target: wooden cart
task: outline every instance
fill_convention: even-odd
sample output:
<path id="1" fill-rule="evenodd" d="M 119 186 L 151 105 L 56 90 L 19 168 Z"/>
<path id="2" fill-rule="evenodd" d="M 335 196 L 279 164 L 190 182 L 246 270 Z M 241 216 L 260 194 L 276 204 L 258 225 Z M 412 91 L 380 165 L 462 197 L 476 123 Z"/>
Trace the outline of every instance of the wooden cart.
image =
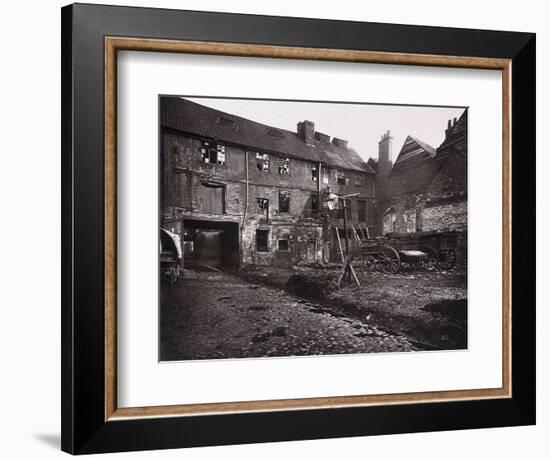
<path id="1" fill-rule="evenodd" d="M 381 271 L 394 274 L 404 268 L 420 268 L 428 270 L 449 270 L 456 262 L 456 249 L 458 233 L 450 231 L 442 232 L 431 232 L 399 233 L 389 233 L 382 237 L 373 238 L 361 241 L 360 254 L 353 263 L 368 270 Z"/>

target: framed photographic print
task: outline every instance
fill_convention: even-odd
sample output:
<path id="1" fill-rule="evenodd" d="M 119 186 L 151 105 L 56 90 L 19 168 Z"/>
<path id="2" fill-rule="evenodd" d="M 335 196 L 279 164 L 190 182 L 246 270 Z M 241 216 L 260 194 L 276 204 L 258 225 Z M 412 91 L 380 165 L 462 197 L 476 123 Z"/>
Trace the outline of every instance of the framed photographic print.
<path id="1" fill-rule="evenodd" d="M 62 8 L 62 240 L 62 449 L 75 454 L 535 424 L 535 35 L 522 33 L 75 4 Z"/>

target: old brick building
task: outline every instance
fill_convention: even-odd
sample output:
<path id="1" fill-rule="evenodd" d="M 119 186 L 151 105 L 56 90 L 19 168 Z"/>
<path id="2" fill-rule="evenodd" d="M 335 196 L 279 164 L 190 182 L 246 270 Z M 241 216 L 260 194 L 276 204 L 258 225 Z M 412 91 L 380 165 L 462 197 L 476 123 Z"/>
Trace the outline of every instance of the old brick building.
<path id="1" fill-rule="evenodd" d="M 373 228 L 375 224 L 373 205 L 375 189 L 374 178 L 375 173 L 345 141 L 316 131 L 313 121 L 298 122 L 296 132 L 278 129 L 176 97 L 161 97 L 161 226 L 181 235 L 186 260 L 200 260 L 211 265 L 237 266 L 250 263 L 265 264 L 269 263 L 292 264 L 302 260 L 310 261 L 338 259 L 336 229 L 343 226 L 342 212 L 328 210 L 325 201 L 329 192 L 340 194 L 360 194 L 349 199 L 349 216 L 354 225 Z"/>
<path id="2" fill-rule="evenodd" d="M 457 119 L 449 120 L 444 140 L 437 149 L 411 136 L 407 137 L 394 163 L 391 160 L 392 138 L 389 131 L 383 135 L 379 143 L 379 162 L 369 161 L 370 166 L 377 169 L 376 182 L 376 210 L 379 233 L 385 234 L 393 232 L 457 231 L 460 235 L 459 240 L 458 255 L 463 259 L 467 227 L 467 110 Z"/>

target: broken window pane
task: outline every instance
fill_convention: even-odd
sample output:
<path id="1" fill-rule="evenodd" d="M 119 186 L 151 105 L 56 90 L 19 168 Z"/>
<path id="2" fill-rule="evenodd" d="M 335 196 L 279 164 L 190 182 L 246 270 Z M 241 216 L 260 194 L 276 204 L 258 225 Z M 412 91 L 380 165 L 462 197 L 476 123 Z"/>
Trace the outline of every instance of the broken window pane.
<path id="1" fill-rule="evenodd" d="M 289 211 L 289 201 L 290 197 L 289 192 L 285 191 L 283 191 L 279 193 L 279 213 L 288 213 Z"/>
<path id="2" fill-rule="evenodd" d="M 267 252 L 268 250 L 268 237 L 269 231 L 267 230 L 256 230 L 256 251 L 261 252 Z"/>
<path id="3" fill-rule="evenodd" d="M 269 172 L 269 156 L 268 154 L 256 153 L 256 159 L 257 167 L 258 171 L 267 172 Z"/>
<path id="4" fill-rule="evenodd" d="M 318 169 L 317 165 L 313 164 L 311 169 L 312 177 L 312 181 L 318 182 Z"/>
<path id="5" fill-rule="evenodd" d="M 279 174 L 284 175 L 289 175 L 290 160 L 287 158 L 278 158 L 278 166 Z"/>
<path id="6" fill-rule="evenodd" d="M 257 198 L 257 205 L 258 213 L 267 216 L 268 212 L 269 204 L 269 200 L 265 198 Z"/>
<path id="7" fill-rule="evenodd" d="M 337 183 L 340 185 L 344 185 L 346 184 L 346 180 L 344 172 L 338 171 L 337 172 Z"/>
<path id="8" fill-rule="evenodd" d="M 225 165 L 225 146 L 216 144 L 209 142 L 203 142 L 203 143 L 200 149 L 202 160 L 205 163 L 215 164 L 220 165 Z"/>

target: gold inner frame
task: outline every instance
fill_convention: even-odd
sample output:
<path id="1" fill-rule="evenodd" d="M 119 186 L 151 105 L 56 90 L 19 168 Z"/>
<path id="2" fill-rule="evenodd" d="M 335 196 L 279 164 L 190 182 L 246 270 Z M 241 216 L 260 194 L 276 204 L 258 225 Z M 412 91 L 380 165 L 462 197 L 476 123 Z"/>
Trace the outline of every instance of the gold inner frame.
<path id="1" fill-rule="evenodd" d="M 105 394 L 104 401 L 105 421 L 132 419 L 155 416 L 171 416 L 240 413 L 264 411 L 368 406 L 374 405 L 487 399 L 511 397 L 511 209 L 511 60 L 487 58 L 394 53 L 352 50 L 310 48 L 279 46 L 113 37 L 105 37 L 104 104 L 104 170 L 105 186 L 104 190 L 105 242 L 104 290 L 105 294 Z M 119 50 L 255 57 L 391 64 L 456 67 L 502 70 L 502 143 L 503 257 L 502 273 L 503 277 L 502 304 L 503 319 L 502 336 L 502 377 L 503 383 L 502 388 L 420 392 L 396 394 L 362 395 L 276 400 L 272 400 L 118 408 L 117 399 L 116 251 L 117 241 L 116 211 L 117 205 L 116 133 L 117 87 L 117 54 Z"/>

